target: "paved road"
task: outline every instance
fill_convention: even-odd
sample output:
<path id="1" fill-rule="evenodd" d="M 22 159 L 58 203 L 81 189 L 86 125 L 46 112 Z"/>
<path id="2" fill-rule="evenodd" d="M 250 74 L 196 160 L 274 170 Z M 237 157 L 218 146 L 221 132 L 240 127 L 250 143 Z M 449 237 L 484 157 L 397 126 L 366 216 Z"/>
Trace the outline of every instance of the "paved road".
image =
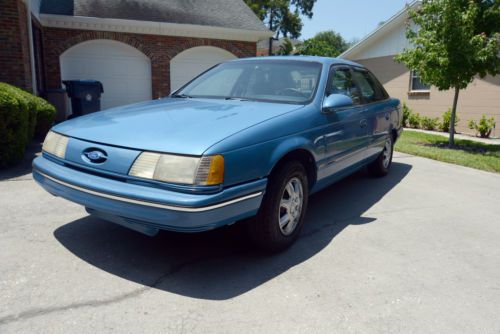
<path id="1" fill-rule="evenodd" d="M 155 238 L 149 238 L 112 224 L 89 218 L 79 206 L 48 195 L 23 173 L 11 173 L 0 182 L 0 333 L 104 333 L 113 331 L 143 333 L 410 333 L 500 333 L 500 175 L 483 172 L 405 155 L 397 154 L 391 175 L 383 179 L 373 179 L 357 174 L 312 197 L 306 227 L 299 242 L 287 252 L 274 256 L 263 256 L 250 249 L 237 225 L 217 231 L 195 235 L 162 234 Z"/>

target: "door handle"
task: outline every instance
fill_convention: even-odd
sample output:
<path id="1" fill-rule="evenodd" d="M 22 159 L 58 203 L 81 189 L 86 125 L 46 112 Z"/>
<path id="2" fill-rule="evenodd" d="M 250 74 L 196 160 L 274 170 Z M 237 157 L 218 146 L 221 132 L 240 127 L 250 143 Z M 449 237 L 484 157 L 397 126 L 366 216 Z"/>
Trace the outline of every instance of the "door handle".
<path id="1" fill-rule="evenodd" d="M 365 119 L 360 120 L 360 124 L 359 122 L 361 128 L 363 128 L 367 126 L 367 120 Z"/>

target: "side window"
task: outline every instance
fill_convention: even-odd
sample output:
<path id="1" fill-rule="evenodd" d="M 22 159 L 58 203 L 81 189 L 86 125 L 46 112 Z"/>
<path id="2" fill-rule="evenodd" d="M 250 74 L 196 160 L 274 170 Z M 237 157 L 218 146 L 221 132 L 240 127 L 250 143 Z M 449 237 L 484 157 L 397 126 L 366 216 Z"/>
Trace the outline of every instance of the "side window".
<path id="1" fill-rule="evenodd" d="M 383 89 L 372 74 L 365 70 L 353 69 L 353 75 L 354 79 L 357 83 L 359 85 L 362 97 L 364 103 L 370 103 L 382 100 L 388 97 Z"/>
<path id="2" fill-rule="evenodd" d="M 331 73 L 326 94 L 328 96 L 332 94 L 341 94 L 350 97 L 353 101 L 356 106 L 361 103 L 361 98 L 360 91 L 353 80 L 351 72 L 349 68 L 335 68 Z"/>

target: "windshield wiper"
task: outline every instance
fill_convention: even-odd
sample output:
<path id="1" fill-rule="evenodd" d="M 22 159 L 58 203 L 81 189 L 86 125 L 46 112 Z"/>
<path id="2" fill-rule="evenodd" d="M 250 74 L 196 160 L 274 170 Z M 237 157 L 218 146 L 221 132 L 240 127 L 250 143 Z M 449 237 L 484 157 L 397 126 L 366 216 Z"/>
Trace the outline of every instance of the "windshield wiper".
<path id="1" fill-rule="evenodd" d="M 174 98 L 192 98 L 192 96 L 185 94 L 175 94 L 171 96 Z"/>
<path id="2" fill-rule="evenodd" d="M 247 98 L 235 97 L 226 97 L 223 99 L 228 100 L 232 100 L 245 101 L 249 101 L 251 100 Z"/>

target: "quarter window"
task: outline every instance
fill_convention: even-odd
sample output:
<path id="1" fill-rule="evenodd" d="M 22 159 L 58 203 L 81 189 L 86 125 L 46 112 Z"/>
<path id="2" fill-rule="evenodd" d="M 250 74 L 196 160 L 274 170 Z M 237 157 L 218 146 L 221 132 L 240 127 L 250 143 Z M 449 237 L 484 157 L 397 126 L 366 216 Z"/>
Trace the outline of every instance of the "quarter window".
<path id="1" fill-rule="evenodd" d="M 411 91 L 422 91 L 426 92 L 430 90 L 430 86 L 422 82 L 420 76 L 417 71 L 411 71 L 410 90 Z"/>

